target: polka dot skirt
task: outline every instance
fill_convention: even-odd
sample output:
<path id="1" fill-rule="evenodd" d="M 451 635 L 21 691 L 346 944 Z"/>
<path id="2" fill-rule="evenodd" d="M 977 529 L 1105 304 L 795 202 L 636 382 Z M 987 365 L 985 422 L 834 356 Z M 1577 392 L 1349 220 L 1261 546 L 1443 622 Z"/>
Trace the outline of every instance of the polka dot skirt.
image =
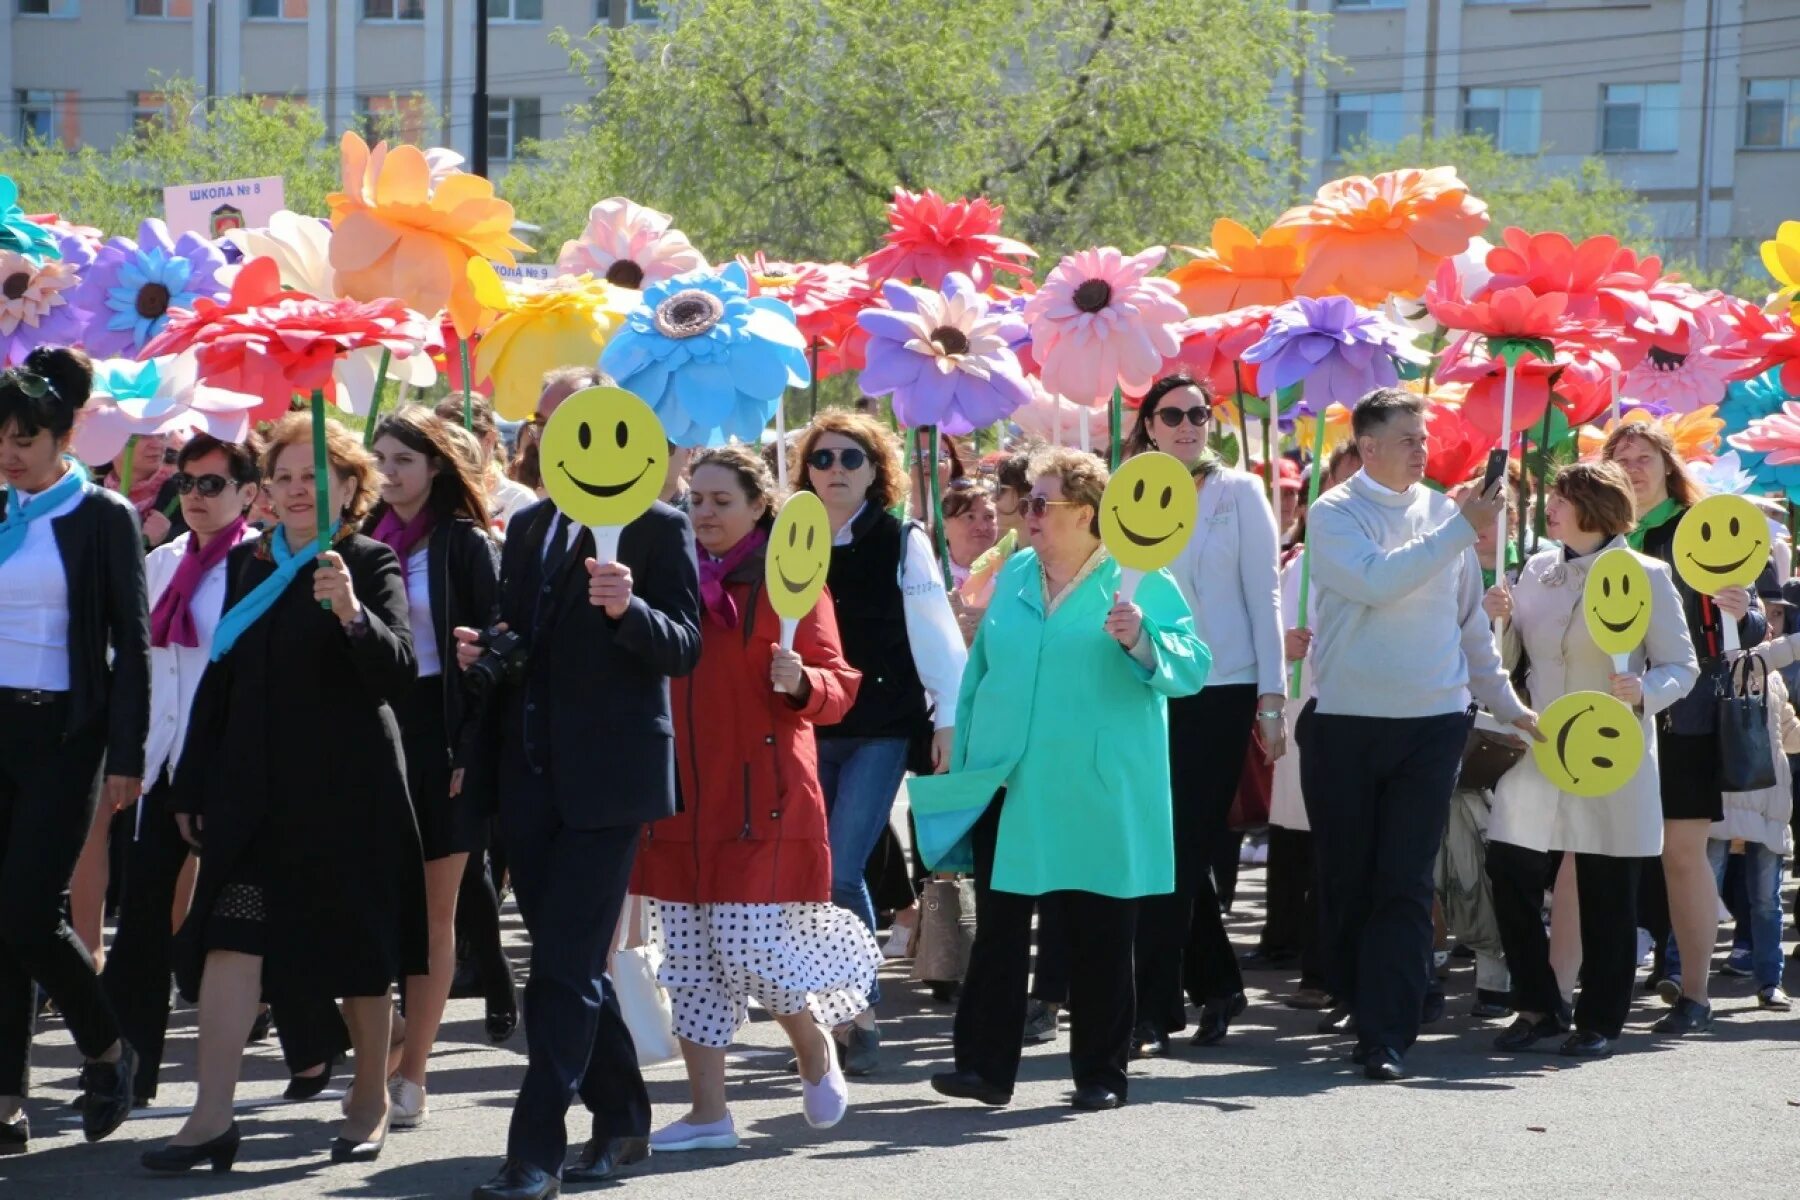
<path id="1" fill-rule="evenodd" d="M 695 905 L 657 901 L 654 906 L 655 934 L 665 951 L 658 979 L 672 1000 L 674 1031 L 684 1039 L 707 1047 L 726 1048 L 747 1018 L 749 997 L 776 1016 L 810 1011 L 814 1019 L 827 1027 L 845 1023 L 865 1009 L 881 960 L 878 943 L 852 912 L 827 903 L 750 904 L 728 903 Z"/>

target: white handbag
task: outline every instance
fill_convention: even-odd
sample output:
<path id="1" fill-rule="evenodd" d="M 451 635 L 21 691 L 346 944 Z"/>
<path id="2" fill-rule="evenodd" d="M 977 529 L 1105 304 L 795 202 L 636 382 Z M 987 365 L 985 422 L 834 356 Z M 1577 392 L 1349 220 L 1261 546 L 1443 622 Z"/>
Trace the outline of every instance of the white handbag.
<path id="1" fill-rule="evenodd" d="M 609 978 L 615 992 L 641 1068 L 675 1060 L 681 1053 L 673 1030 L 671 1000 L 657 980 L 662 954 L 648 937 L 648 901 L 638 897 L 628 897 L 628 916 L 620 921 L 620 935 Z M 627 931 L 635 928 L 635 937 L 626 937 Z"/>

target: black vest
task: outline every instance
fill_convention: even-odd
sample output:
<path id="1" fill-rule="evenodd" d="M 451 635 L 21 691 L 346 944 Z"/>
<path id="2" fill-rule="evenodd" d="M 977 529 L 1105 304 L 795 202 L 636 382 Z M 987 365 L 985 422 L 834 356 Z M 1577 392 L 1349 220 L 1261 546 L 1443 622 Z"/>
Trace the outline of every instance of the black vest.
<path id="1" fill-rule="evenodd" d="M 892 514 L 870 505 L 852 521 L 850 544 L 833 547 L 828 579 L 846 660 L 863 674 L 855 705 L 839 724 L 817 729 L 818 737 L 915 737 L 930 729 L 923 686 L 914 664 L 906 627 L 902 589 L 897 584 L 907 530 Z"/>

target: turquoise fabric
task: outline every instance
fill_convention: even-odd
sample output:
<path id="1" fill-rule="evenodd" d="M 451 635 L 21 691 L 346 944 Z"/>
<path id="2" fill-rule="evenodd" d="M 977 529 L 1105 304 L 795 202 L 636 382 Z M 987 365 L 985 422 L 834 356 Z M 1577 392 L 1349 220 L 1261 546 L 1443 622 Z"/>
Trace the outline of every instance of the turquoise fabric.
<path id="1" fill-rule="evenodd" d="M 1156 659 L 1153 671 L 1138 664 L 1102 627 L 1119 586 L 1121 568 L 1108 557 L 1046 618 L 1037 556 L 1028 550 L 1015 554 L 1001 572 L 962 678 L 951 772 L 909 781 L 909 794 L 924 859 L 934 870 L 972 870 L 968 831 L 1002 786 L 1007 793 L 1000 823 L 993 888 L 1030 896 L 1066 888 L 1125 898 L 1170 892 L 1175 882 L 1168 749 L 1167 697 L 1196 694 L 1205 683 L 1212 654 L 1196 635 L 1187 603 L 1167 571 L 1144 576 L 1135 596 Z"/>

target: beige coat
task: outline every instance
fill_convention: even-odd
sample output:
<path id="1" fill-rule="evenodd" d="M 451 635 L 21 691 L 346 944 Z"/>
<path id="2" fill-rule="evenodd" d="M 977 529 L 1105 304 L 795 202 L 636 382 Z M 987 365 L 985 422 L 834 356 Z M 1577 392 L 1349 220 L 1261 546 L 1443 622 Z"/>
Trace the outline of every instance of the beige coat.
<path id="1" fill-rule="evenodd" d="M 1662 850 L 1662 819 L 1653 717 L 1692 689 L 1700 674 L 1678 594 L 1666 564 L 1639 554 L 1652 588 L 1651 625 L 1644 643 L 1630 655 L 1630 670 L 1642 676 L 1646 757 L 1629 783 L 1611 796 L 1587 798 L 1559 792 L 1545 779 L 1529 753 L 1499 781 L 1496 791 L 1489 839 L 1542 851 L 1554 849 L 1619 857 L 1651 857 Z M 1530 659 L 1526 684 L 1530 705 L 1540 712 L 1559 696 L 1578 691 L 1609 692 L 1614 662 L 1593 643 L 1580 608 L 1588 571 L 1596 555 L 1566 562 L 1561 548 L 1535 554 L 1526 564 L 1514 592 L 1514 617 L 1508 628 L 1519 636 Z M 1614 540 L 1606 549 L 1626 546 L 1623 538 Z"/>

